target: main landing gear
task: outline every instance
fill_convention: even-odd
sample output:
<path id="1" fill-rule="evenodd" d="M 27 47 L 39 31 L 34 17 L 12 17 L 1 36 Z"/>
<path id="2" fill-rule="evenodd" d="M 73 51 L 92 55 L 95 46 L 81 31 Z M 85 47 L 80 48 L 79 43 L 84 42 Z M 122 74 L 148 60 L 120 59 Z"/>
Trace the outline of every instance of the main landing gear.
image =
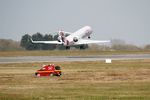
<path id="1" fill-rule="evenodd" d="M 70 46 L 66 46 L 66 50 L 70 50 Z"/>

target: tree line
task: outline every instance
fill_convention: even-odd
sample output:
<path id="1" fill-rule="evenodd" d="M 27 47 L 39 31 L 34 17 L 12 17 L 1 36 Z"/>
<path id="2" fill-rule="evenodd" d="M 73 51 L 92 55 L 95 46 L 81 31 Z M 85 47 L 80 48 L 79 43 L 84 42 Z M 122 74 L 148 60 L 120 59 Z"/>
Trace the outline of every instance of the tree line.
<path id="1" fill-rule="evenodd" d="M 11 51 L 22 50 L 24 49 L 20 46 L 20 42 L 15 41 L 10 39 L 0 39 L 0 51 Z"/>
<path id="2" fill-rule="evenodd" d="M 27 50 L 55 50 L 56 49 L 61 50 L 65 50 L 66 49 L 65 46 L 61 45 L 49 44 L 33 43 L 31 42 L 31 38 L 35 41 L 52 41 L 56 40 L 56 42 L 58 38 L 58 34 L 54 35 L 54 36 L 50 34 L 46 34 L 44 35 L 38 32 L 36 33 L 31 36 L 28 34 L 23 35 L 20 42 L 21 47 L 25 48 Z M 81 49 L 84 49 L 88 48 L 88 45 L 83 45 L 84 48 Z M 74 48 L 78 49 L 81 47 L 79 46 L 74 46 Z"/>
<path id="3" fill-rule="evenodd" d="M 65 48 L 64 46 L 60 45 L 41 44 L 34 44 L 32 43 L 30 38 L 32 38 L 34 40 L 40 40 L 44 41 L 57 40 L 58 35 L 56 35 L 52 36 L 51 34 L 47 34 L 43 35 L 40 33 L 36 33 L 31 36 L 28 34 L 23 35 L 21 39 L 21 41 L 16 41 L 9 39 L 0 39 L 0 51 L 7 51 L 24 50 L 56 50 L 54 49 L 64 50 Z M 150 51 L 150 44 L 144 45 L 146 46 L 139 47 L 135 45 L 131 44 L 127 44 L 125 41 L 117 39 L 113 39 L 111 44 L 110 46 L 106 45 L 102 45 L 94 44 L 87 45 L 87 49 L 88 48 L 92 50 L 107 51 L 138 51 L 143 50 Z M 75 46 L 74 48 L 80 48 L 79 46 Z"/>

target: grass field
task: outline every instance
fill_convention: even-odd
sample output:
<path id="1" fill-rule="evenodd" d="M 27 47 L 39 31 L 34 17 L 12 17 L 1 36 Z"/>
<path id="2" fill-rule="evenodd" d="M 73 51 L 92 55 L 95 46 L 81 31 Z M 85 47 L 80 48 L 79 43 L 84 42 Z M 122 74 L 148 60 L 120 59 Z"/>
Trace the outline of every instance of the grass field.
<path id="1" fill-rule="evenodd" d="M 47 50 L 31 51 L 1 51 L 0 53 L 0 57 L 15 56 L 75 56 L 82 55 L 80 56 L 95 55 L 104 55 L 119 54 L 150 54 L 150 51 L 106 51 L 92 50 L 86 49 L 88 50 L 52 50 L 54 51 Z"/>
<path id="2" fill-rule="evenodd" d="M 150 100 L 150 60 L 134 60 L 130 61 L 115 61 L 111 64 L 106 64 L 103 62 L 94 61 L 92 62 L 59 62 L 54 64 L 62 66 L 63 75 L 60 77 L 42 77 L 38 78 L 34 77 L 34 72 L 39 69 L 42 64 L 49 64 L 47 63 L 29 63 L 7 64 L 0 64 L 0 100 Z"/>

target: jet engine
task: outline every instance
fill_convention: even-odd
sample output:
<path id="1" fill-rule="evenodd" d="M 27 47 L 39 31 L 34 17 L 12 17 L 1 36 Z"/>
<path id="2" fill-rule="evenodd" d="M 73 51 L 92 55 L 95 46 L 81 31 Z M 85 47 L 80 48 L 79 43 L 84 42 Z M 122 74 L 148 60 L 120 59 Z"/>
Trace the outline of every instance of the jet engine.
<path id="1" fill-rule="evenodd" d="M 74 42 L 77 42 L 78 40 L 77 36 L 76 38 L 75 36 L 73 39 Z"/>

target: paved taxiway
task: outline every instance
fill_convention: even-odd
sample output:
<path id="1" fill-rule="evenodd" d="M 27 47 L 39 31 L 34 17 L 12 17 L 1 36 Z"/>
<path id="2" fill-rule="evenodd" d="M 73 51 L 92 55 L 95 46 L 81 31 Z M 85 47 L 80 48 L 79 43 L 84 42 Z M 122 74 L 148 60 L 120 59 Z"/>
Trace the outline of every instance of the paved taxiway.
<path id="1" fill-rule="evenodd" d="M 117 60 L 126 60 L 141 59 L 150 59 L 150 54 L 129 54 L 127 55 L 106 55 L 90 56 L 31 56 L 15 57 L 0 57 L 0 64 L 5 63 L 24 63 L 39 62 L 56 62 L 71 61 L 99 61 L 104 60 L 110 58 L 108 59 Z"/>

